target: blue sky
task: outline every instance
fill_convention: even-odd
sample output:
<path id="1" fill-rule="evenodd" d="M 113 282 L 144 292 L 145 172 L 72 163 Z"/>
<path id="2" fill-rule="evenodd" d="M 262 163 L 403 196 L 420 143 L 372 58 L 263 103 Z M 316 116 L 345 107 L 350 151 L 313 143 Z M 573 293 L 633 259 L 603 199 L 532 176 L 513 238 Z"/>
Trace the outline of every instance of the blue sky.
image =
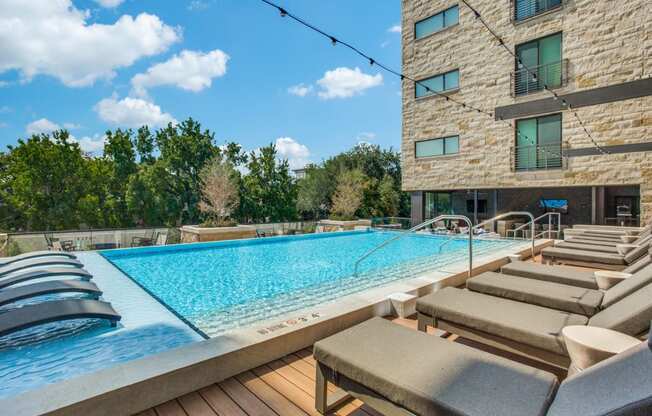
<path id="1" fill-rule="evenodd" d="M 276 11 L 258 0 L 56 0 L 0 0 L 0 148 L 30 133 L 66 127 L 88 152 L 101 149 L 104 130 L 148 124 L 154 127 L 191 116 L 216 133 L 217 143 L 234 140 L 250 150 L 278 140 L 280 149 L 296 167 L 347 150 L 361 140 L 397 149 L 400 144 L 400 81 L 370 65 L 344 47 L 332 47 L 329 42 L 291 20 L 281 18 Z M 280 5 L 344 40 L 352 42 L 382 62 L 400 70 L 400 2 L 396 0 L 282 0 Z"/>

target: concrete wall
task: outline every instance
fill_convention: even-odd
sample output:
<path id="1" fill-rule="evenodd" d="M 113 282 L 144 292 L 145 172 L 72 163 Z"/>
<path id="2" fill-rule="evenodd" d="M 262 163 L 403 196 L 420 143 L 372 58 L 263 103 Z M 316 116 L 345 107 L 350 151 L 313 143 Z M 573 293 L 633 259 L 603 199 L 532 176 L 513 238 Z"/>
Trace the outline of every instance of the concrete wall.
<path id="1" fill-rule="evenodd" d="M 403 84 L 403 186 L 406 191 L 507 188 L 534 188 L 568 186 L 640 185 L 642 218 L 652 221 L 652 152 L 643 152 L 569 158 L 567 169 L 516 173 L 511 170 L 510 149 L 515 143 L 515 129 L 490 118 L 461 108 L 436 96 L 414 99 L 414 84 L 406 80 Z M 566 0 L 562 9 L 517 25 L 510 21 L 510 0 L 476 0 L 473 5 L 512 50 L 516 44 L 557 32 L 563 31 L 563 58 L 569 61 L 569 83 L 557 92 L 561 94 L 591 89 L 652 76 L 652 8 L 647 0 L 602 1 Z M 510 73 L 514 68 L 513 58 L 501 48 L 464 5 L 460 3 L 460 23 L 423 39 L 414 40 L 414 23 L 459 2 L 450 0 L 402 0 L 403 72 L 418 79 L 460 68 L 460 90 L 451 94 L 457 99 L 493 112 L 494 107 L 549 97 L 544 91 L 515 99 L 510 96 Z M 652 141 L 652 96 L 581 108 L 577 112 L 594 138 L 603 146 Z M 456 155 L 414 159 L 414 141 L 456 134 L 460 135 L 460 153 Z M 593 146 L 571 113 L 563 112 L 563 141 L 569 148 L 583 148 Z"/>

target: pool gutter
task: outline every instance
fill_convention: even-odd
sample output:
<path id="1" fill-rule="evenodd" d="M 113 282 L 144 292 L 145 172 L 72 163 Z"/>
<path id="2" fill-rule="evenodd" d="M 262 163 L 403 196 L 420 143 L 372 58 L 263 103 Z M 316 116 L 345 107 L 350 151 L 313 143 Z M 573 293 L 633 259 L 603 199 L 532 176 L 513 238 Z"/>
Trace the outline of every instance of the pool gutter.
<path id="1" fill-rule="evenodd" d="M 422 296 L 443 287 L 460 285 L 466 282 L 468 265 L 463 261 L 443 267 L 439 270 L 346 296 L 334 301 L 265 321 L 244 329 L 229 332 L 223 335 L 122 364 L 82 376 L 56 383 L 0 401 L 0 407 L 4 413 L 16 416 L 81 414 L 89 416 L 127 415 L 137 413 L 172 399 L 205 387 L 312 345 L 319 340 L 375 316 L 383 316 L 391 313 L 391 306 L 387 296 L 392 293 L 403 292 Z M 528 242 L 474 258 L 473 275 L 497 269 L 508 262 L 508 255 L 520 254 L 525 258 L 529 256 L 531 247 Z M 553 244 L 553 240 L 537 240 L 535 248 L 536 253 Z"/>

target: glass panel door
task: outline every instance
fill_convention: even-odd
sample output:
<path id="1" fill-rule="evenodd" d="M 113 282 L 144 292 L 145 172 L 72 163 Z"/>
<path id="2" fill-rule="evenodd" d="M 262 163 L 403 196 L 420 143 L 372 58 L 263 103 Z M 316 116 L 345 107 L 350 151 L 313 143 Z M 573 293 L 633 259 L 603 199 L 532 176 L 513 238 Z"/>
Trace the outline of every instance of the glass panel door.
<path id="1" fill-rule="evenodd" d="M 539 65 L 542 65 L 540 72 L 541 81 L 547 86 L 552 88 L 561 86 L 561 69 L 562 47 L 562 35 L 560 33 L 539 40 Z"/>
<path id="2" fill-rule="evenodd" d="M 526 68 L 530 69 L 532 73 L 537 74 L 536 68 L 539 66 L 539 59 L 538 42 L 534 41 L 521 45 L 517 47 L 517 55 L 524 67 L 519 67 L 517 61 L 516 74 L 516 90 L 520 93 L 526 93 L 530 91 L 538 89 L 538 83 L 533 78 Z"/>
<path id="3" fill-rule="evenodd" d="M 537 150 L 536 146 L 537 140 L 537 123 L 536 119 L 517 120 L 517 141 L 516 139 L 517 146 L 515 154 L 516 159 L 515 164 L 517 170 L 525 170 L 535 168 L 537 167 Z"/>
<path id="4" fill-rule="evenodd" d="M 556 114 L 539 118 L 537 128 L 537 142 L 541 149 L 538 155 L 538 165 L 540 168 L 561 167 L 561 137 L 562 133 L 561 118 L 561 114 Z"/>

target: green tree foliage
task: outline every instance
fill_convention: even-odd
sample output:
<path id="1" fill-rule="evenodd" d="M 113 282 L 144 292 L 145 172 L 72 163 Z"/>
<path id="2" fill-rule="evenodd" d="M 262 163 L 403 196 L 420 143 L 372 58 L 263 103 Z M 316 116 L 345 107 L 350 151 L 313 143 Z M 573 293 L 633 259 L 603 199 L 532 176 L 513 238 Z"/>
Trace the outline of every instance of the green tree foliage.
<path id="1" fill-rule="evenodd" d="M 237 191 L 238 204 L 234 204 L 230 217 L 242 223 L 288 221 L 297 220 L 300 211 L 304 217 L 316 218 L 331 214 L 334 204 L 341 216 L 404 215 L 409 212 L 409 200 L 400 189 L 400 155 L 391 150 L 382 150 L 376 146 L 360 146 L 308 168 L 306 177 L 298 181 L 291 175 L 287 160 L 280 160 L 275 146 L 271 144 L 248 154 L 236 142 L 217 147 L 212 132 L 203 128 L 196 120 L 190 119 L 176 125 L 171 124 L 154 132 L 147 128 L 107 131 L 103 156 L 85 155 L 66 131 L 37 135 L 19 141 L 0 156 L 0 229 L 14 231 L 39 231 L 69 229 L 198 224 L 209 218 L 201 209 L 202 191 L 200 174 L 209 161 L 219 159 L 230 166 L 231 183 Z M 352 197 L 343 192 L 345 186 L 354 188 L 355 210 L 344 208 L 338 201 Z M 336 194 L 337 183 L 342 185 L 340 194 Z"/>
<path id="2" fill-rule="evenodd" d="M 370 182 L 368 177 L 359 169 L 352 169 L 350 170 L 344 170 L 337 176 L 337 185 L 332 198 L 332 207 L 331 214 L 334 219 L 345 220 L 350 220 L 355 219 L 355 215 L 362 205 L 364 199 L 365 193 L 369 186 Z"/>

